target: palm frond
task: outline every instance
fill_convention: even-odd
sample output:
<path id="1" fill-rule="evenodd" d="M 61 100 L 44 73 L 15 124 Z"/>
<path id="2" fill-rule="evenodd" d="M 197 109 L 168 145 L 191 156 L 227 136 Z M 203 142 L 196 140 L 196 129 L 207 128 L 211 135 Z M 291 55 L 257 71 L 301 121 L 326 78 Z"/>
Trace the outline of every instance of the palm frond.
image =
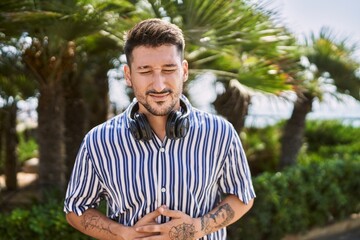
<path id="1" fill-rule="evenodd" d="M 327 29 L 322 29 L 319 34 L 319 36 L 311 35 L 311 39 L 307 43 L 308 49 L 307 56 L 310 62 L 316 65 L 320 75 L 324 73 L 329 73 L 330 77 L 334 82 L 334 84 L 339 92 L 348 94 L 357 99 L 360 99 L 360 77 L 356 73 L 360 67 L 360 64 L 353 56 L 356 46 L 355 44 L 350 44 L 349 39 L 345 38 L 339 40 L 332 32 Z"/>
<path id="2" fill-rule="evenodd" d="M 191 69 L 197 69 L 191 72 L 209 71 L 210 70 L 214 73 L 221 74 L 220 78 L 229 79 L 236 78 L 244 84 L 251 88 L 267 90 L 272 92 L 290 88 L 283 71 L 291 69 L 294 69 L 296 65 L 296 49 L 291 47 L 295 45 L 295 39 L 284 28 L 276 27 L 267 14 L 261 9 L 257 9 L 258 5 L 251 5 L 245 1 L 213 0 L 215 1 L 203 0 L 165 1 L 148 0 L 150 7 L 148 11 L 158 17 L 164 18 L 178 25 L 183 29 L 187 43 L 186 54 Z M 250 72 L 244 65 L 244 57 L 254 56 L 257 59 L 264 59 L 263 62 L 272 62 L 267 66 L 263 65 L 260 61 L 256 61 Z M 274 75 L 269 75 L 268 72 L 273 72 L 271 65 L 276 65 L 279 70 Z M 252 81 L 243 80 L 252 77 Z M 269 86 L 273 83 L 273 87 Z"/>

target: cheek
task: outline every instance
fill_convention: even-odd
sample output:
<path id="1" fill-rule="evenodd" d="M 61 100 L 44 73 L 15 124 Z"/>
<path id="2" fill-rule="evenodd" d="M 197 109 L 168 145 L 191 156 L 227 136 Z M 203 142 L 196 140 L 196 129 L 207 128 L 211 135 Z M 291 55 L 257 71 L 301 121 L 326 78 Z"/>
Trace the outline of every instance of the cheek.
<path id="1" fill-rule="evenodd" d="M 145 92 L 146 90 L 146 86 L 143 85 L 133 81 L 131 85 L 131 87 L 134 93 L 139 94 L 141 94 Z"/>

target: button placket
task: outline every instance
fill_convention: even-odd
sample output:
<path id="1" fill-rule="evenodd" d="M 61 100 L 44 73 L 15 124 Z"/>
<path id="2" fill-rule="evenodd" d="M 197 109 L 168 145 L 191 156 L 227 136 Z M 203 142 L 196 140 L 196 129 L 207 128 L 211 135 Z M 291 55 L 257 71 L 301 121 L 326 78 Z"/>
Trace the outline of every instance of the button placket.
<path id="1" fill-rule="evenodd" d="M 159 205 L 161 205 L 165 204 L 165 196 L 166 190 L 164 180 L 163 180 L 166 174 L 165 167 L 166 169 L 165 156 L 165 150 L 164 146 L 161 146 L 159 149 L 159 156 L 158 154 L 159 159 L 159 163 L 158 176 L 159 176 L 158 181 L 158 201 Z"/>

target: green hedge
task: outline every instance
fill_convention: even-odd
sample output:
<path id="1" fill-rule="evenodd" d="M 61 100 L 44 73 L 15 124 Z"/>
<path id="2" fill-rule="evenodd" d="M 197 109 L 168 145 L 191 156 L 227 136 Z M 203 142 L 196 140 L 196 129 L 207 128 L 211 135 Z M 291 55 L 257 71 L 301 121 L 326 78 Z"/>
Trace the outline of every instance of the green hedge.
<path id="1" fill-rule="evenodd" d="M 321 121 L 317 120 L 307 121 L 306 125 L 305 134 L 306 141 L 308 144 L 308 151 L 313 152 L 317 151 L 324 146 L 332 147 L 335 146 L 346 146 L 358 142 L 360 135 L 360 128 L 350 125 L 343 125 L 340 121 L 334 120 L 325 120 Z"/>
<path id="2" fill-rule="evenodd" d="M 275 126 L 269 126 L 262 128 L 248 128 L 244 129 L 240 135 L 242 142 L 250 167 L 252 175 L 256 176 L 261 173 L 266 172 L 274 172 L 278 167 L 280 151 L 280 134 L 279 127 Z"/>
<path id="3" fill-rule="evenodd" d="M 359 197 L 360 187 L 359 174 L 360 176 L 360 161 L 355 161 L 332 160 L 324 162 L 292 167 L 276 174 L 266 173 L 254 178 L 254 185 L 257 196 L 253 207 L 248 214 L 244 216 L 241 220 L 229 227 L 229 239 L 233 240 L 242 239 L 250 239 L 254 240 L 261 239 L 280 239 L 287 234 L 299 233 L 304 232 L 312 228 L 321 226 L 346 218 L 352 213 L 356 213 L 360 211 L 360 201 Z"/>

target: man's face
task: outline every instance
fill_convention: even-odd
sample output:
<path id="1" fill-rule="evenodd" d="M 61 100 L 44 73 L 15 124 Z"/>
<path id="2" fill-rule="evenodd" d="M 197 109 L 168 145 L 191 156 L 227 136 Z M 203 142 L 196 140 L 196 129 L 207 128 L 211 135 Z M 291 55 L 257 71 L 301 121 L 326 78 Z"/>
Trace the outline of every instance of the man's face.
<path id="1" fill-rule="evenodd" d="M 140 111 L 145 113 L 147 112 L 157 116 L 165 116 L 172 110 L 179 108 L 179 99 L 183 89 L 183 84 L 187 79 L 188 69 L 188 65 L 186 61 L 181 59 L 180 53 L 177 50 L 176 46 L 172 45 L 163 45 L 156 48 L 141 46 L 135 48 L 132 53 L 131 70 L 127 64 L 124 68 L 125 76 L 127 85 L 133 88 L 135 96 L 140 104 Z"/>

